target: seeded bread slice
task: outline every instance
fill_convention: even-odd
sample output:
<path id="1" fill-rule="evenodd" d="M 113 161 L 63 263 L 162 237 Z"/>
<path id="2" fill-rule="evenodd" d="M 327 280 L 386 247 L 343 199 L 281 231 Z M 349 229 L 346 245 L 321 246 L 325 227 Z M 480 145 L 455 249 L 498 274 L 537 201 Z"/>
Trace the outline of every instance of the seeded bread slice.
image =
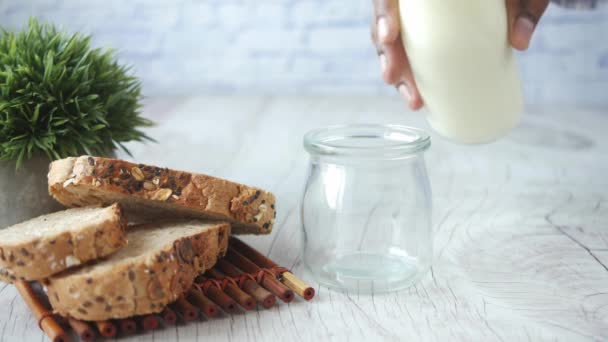
<path id="1" fill-rule="evenodd" d="M 55 312 L 88 321 L 124 318 L 133 316 L 160 312 L 168 304 L 174 301 L 192 286 L 195 275 L 213 266 L 226 252 L 230 227 L 228 223 L 207 223 L 200 221 L 188 221 L 139 226 L 129 229 L 128 234 L 129 244 L 118 252 L 106 259 L 91 265 L 50 278 L 46 285 L 48 296 Z"/>
<path id="2" fill-rule="evenodd" d="M 45 215 L 14 225 L 0 231 L 0 280 L 11 282 L 17 279 L 34 280 L 43 279 L 73 266 L 108 255 L 123 247 L 126 243 L 126 223 L 119 205 L 116 204 L 106 208 L 76 208 Z"/>
<path id="3" fill-rule="evenodd" d="M 140 164 L 134 164 L 126 161 L 96 157 L 82 156 L 59 160 L 51 163 L 48 177 L 50 194 L 61 203 L 69 207 L 76 207 L 96 204 L 121 203 L 128 215 L 130 221 L 149 221 L 155 218 L 186 218 L 219 220 L 231 223 L 233 234 L 267 234 L 271 232 L 276 214 L 275 207 L 275 198 L 273 194 L 256 188 L 201 174 L 196 174 Z"/>

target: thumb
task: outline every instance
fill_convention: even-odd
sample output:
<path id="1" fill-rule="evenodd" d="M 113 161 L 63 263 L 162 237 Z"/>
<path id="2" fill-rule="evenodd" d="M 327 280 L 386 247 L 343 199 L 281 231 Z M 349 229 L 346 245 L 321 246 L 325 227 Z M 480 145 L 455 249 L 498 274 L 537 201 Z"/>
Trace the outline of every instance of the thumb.
<path id="1" fill-rule="evenodd" d="M 549 0 L 506 0 L 506 4 L 509 29 L 509 41 L 514 48 L 520 50 L 526 50 L 528 47 L 535 29 L 541 17 L 545 11 L 549 3 Z"/>

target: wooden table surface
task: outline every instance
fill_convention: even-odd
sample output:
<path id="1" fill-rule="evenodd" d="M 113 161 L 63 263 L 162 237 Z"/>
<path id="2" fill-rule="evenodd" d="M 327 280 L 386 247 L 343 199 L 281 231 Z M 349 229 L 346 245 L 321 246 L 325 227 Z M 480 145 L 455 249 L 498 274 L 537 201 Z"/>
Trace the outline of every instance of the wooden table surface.
<path id="1" fill-rule="evenodd" d="M 473 147 L 455 145 L 435 136 L 426 158 L 434 193 L 433 227 L 436 233 L 434 268 L 416 285 L 399 293 L 368 295 L 330 290 L 316 285 L 299 261 L 300 232 L 299 199 L 306 173 L 307 156 L 300 144 L 302 135 L 309 129 L 331 124 L 360 122 L 399 123 L 428 128 L 421 114 L 405 112 L 398 98 L 348 97 L 276 98 L 268 97 L 204 97 L 148 99 L 144 112 L 159 123 L 148 132 L 159 144 L 129 144 L 135 159 L 142 162 L 207 173 L 269 189 L 277 194 L 279 215 L 271 236 L 245 238 L 254 246 L 315 285 L 317 294 L 312 303 L 297 299 L 289 305 L 280 303 L 274 307 L 166 329 L 125 339 L 131 341 L 165 340 L 238 341 L 379 341 L 513 341 L 520 340 L 543 341 L 608 341 L 608 110 L 558 109 L 529 110 L 520 127 L 507 137 L 493 144 Z M 41 341 L 45 339 L 13 286 L 0 284 L 0 341 Z"/>

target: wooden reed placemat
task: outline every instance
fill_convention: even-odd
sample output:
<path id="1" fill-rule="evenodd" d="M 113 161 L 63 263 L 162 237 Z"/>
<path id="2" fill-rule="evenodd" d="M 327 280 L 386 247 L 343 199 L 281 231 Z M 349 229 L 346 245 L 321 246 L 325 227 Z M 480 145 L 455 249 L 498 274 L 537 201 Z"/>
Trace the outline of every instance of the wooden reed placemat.
<path id="1" fill-rule="evenodd" d="M 254 310 L 258 304 L 265 308 L 270 308 L 275 305 L 277 297 L 287 304 L 293 301 L 296 295 L 306 300 L 311 300 L 315 294 L 314 289 L 285 268 L 279 265 L 239 239 L 231 237 L 227 254 L 211 269 L 197 277 L 192 288 L 166 307 L 160 313 L 109 321 L 86 322 L 67 317 L 62 317 L 54 314 L 43 291 L 35 291 L 38 285 L 18 280 L 15 285 L 24 300 L 38 321 L 39 328 L 54 342 L 69 342 L 68 330 L 72 329 L 82 341 L 91 341 L 100 337 L 113 338 L 117 336 L 128 336 L 138 332 L 158 329 L 174 325 L 180 321 L 189 322 L 196 320 L 202 315 L 208 318 L 217 317 L 221 312 L 231 314 L 244 310 Z"/>

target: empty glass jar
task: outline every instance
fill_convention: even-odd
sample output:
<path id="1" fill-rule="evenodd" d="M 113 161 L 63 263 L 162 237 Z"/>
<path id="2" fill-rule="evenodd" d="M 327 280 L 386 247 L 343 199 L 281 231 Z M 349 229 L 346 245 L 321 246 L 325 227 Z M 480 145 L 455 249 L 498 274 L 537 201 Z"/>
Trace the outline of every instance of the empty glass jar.
<path id="1" fill-rule="evenodd" d="M 423 155 L 430 145 L 430 138 L 425 132 L 418 129 L 396 125 L 351 125 L 330 127 L 309 132 L 305 135 L 304 145 L 310 156 L 310 169 L 302 202 L 303 258 L 305 264 L 320 283 L 331 287 L 362 292 L 380 292 L 398 290 L 409 286 L 428 270 L 431 264 L 433 252 L 433 242 L 431 224 L 431 193 Z"/>

